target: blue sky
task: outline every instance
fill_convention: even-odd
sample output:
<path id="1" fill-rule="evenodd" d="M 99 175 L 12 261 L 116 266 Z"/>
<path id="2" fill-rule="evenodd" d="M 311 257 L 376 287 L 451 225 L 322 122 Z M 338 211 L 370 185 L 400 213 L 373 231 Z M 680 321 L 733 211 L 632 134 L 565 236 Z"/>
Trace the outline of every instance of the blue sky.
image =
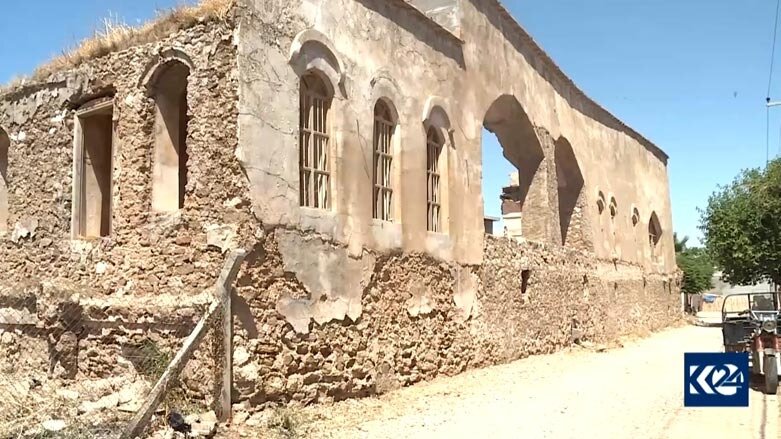
<path id="1" fill-rule="evenodd" d="M 765 103 L 775 0 L 510 0 L 504 2 L 518 20 L 571 78 L 590 96 L 670 154 L 669 172 L 672 194 L 674 227 L 678 234 L 699 237 L 697 207 L 703 206 L 717 185 L 730 181 L 741 169 L 765 164 Z M 0 84 L 23 74 L 88 35 L 105 17 L 116 16 L 131 24 L 151 18 L 157 10 L 180 4 L 181 0 L 30 0 L 5 3 L 0 23 Z M 491 135 L 484 148 L 486 166 L 499 171 L 486 173 L 484 185 L 487 213 L 498 215 L 498 193 L 507 180 L 509 169 Z M 781 137 L 781 107 L 771 112 L 771 155 L 778 154 Z M 771 97 L 781 100 L 781 62 L 779 58 Z"/>

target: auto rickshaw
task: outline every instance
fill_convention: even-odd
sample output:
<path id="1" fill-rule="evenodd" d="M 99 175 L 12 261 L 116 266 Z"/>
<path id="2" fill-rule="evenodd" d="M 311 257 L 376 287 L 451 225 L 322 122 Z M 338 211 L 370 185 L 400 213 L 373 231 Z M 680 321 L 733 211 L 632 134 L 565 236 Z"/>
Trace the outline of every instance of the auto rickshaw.
<path id="1" fill-rule="evenodd" d="M 778 329 L 781 324 L 779 292 L 762 292 L 729 295 L 725 297 L 722 307 L 722 328 L 724 348 L 724 352 L 749 352 L 750 358 L 752 375 L 764 375 L 764 392 L 768 394 L 776 394 L 778 386 L 778 371 L 777 358 L 781 343 L 781 336 Z"/>

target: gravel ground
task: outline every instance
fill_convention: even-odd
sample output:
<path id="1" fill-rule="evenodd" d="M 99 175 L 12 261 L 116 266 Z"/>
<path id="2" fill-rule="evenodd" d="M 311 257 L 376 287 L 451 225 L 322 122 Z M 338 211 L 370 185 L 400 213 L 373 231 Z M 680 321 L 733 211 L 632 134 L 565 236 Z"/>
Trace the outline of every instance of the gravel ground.
<path id="1" fill-rule="evenodd" d="M 510 364 L 479 370 L 410 387 L 376 398 L 346 401 L 332 405 L 312 407 L 294 412 L 289 423 L 295 433 L 286 435 L 303 438 L 520 438 L 645 438 L 772 439 L 781 438 L 778 396 L 768 396 L 751 389 L 750 408 L 684 408 L 682 400 L 683 378 L 683 352 L 719 351 L 721 347 L 720 329 L 687 326 L 667 330 L 616 349 L 599 352 L 578 348 L 550 355 L 527 358 Z M 245 426 L 227 437 L 257 437 L 258 431 L 248 431 Z"/>

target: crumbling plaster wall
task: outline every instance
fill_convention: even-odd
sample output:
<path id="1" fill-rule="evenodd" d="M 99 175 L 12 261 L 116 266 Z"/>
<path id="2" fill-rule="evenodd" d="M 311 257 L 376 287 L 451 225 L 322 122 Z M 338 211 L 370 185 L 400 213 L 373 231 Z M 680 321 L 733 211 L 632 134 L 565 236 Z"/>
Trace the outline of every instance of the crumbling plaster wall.
<path id="1" fill-rule="evenodd" d="M 8 176 L 10 196 L 10 232 L 0 237 L 0 296 L 3 302 L 0 323 L 9 344 L 3 347 L 3 352 L 21 360 L 46 362 L 47 357 L 73 358 L 67 377 L 75 371 L 86 378 L 134 373 L 126 349 L 146 339 L 173 353 L 191 331 L 200 314 L 223 263 L 225 251 L 234 246 L 251 246 L 258 224 L 252 220 L 246 178 L 234 155 L 237 147 L 237 84 L 235 47 L 231 22 L 201 23 L 157 41 L 86 61 L 76 69 L 56 73 L 43 81 L 0 91 L 0 125 L 10 136 Z M 71 240 L 71 231 L 75 112 L 85 101 L 113 94 L 115 135 L 113 177 L 113 231 L 110 237 L 91 240 Z M 143 78 L 174 49 L 192 62 L 188 88 L 188 182 L 184 208 L 173 214 L 152 214 L 152 198 L 155 112 L 153 99 L 147 96 Z M 199 350 L 184 379 L 199 396 L 209 395 L 213 362 L 208 348 Z M 38 312 L 20 309 L 27 286 L 43 283 L 64 294 L 31 294 Z M 79 312 L 48 313 L 40 310 L 64 304 Z M 34 320 L 20 326 L 12 323 L 20 314 Z M 76 324 L 58 329 L 58 318 L 72 319 Z M 32 348 L 50 339 L 54 350 Z M 73 352 L 71 356 L 58 353 L 62 348 Z"/>
<path id="2" fill-rule="evenodd" d="M 11 136 L 8 171 L 10 192 L 10 234 L 0 238 L 0 270 L 7 274 L 6 286 L 29 278 L 64 279 L 107 294 L 185 293 L 210 288 L 223 262 L 222 248 L 208 243 L 237 246 L 252 235 L 246 178 L 234 155 L 236 147 L 237 85 L 232 27 L 214 23 L 195 26 L 163 40 L 88 61 L 77 69 L 56 74 L 46 82 L 13 89 L 0 96 L 0 124 Z M 184 209 L 174 214 L 153 215 L 151 209 L 154 105 L 141 83 L 148 69 L 154 66 L 161 52 L 174 47 L 191 57 L 195 69 L 191 72 L 188 91 L 189 113 L 187 144 L 189 152 L 187 194 Z M 114 148 L 113 187 L 113 232 L 109 238 L 92 240 L 70 240 L 73 174 L 73 129 L 75 109 L 91 98 L 113 94 L 116 141 Z M 214 239 L 221 233 L 224 240 Z"/>
<path id="3" fill-rule="evenodd" d="M 248 171 L 255 210 L 263 223 L 285 225 L 327 234 L 357 255 L 365 248 L 429 253 L 440 259 L 475 265 L 482 261 L 483 203 L 499 201 L 482 199 L 481 175 L 491 169 L 481 169 L 481 130 L 488 108 L 502 95 L 512 95 L 528 115 L 546 155 L 535 176 L 542 191 L 529 203 L 545 213 L 543 220 L 530 225 L 531 239 L 552 244 L 560 240 L 556 195 L 556 177 L 552 145 L 562 136 L 571 144 L 584 179 L 580 226 L 589 229 L 590 244 L 579 240 L 582 248 L 593 248 L 598 257 L 644 264 L 648 270 L 664 273 L 675 270 L 665 154 L 594 104 L 554 71 L 553 65 L 493 0 L 460 1 L 460 40 L 403 1 L 356 0 L 276 1 L 242 0 L 243 17 L 239 31 L 240 111 L 240 158 Z M 331 52 L 324 63 L 333 65 L 336 94 L 331 111 L 334 189 L 334 207 L 326 212 L 298 206 L 298 89 L 297 58 Z M 381 223 L 371 218 L 372 109 L 379 96 L 389 97 L 399 115 L 401 178 L 394 196 L 401 205 L 401 216 L 395 223 Z M 426 232 L 425 174 L 425 132 L 423 125 L 428 109 L 438 106 L 446 112 L 453 138 L 447 149 L 449 183 L 445 199 L 458 200 L 445 208 L 446 235 Z M 633 205 L 640 209 L 641 223 L 636 227 L 647 231 L 651 211 L 657 212 L 664 229 L 659 260 L 651 261 L 646 236 L 638 241 L 630 220 Z M 618 200 L 619 214 L 615 222 L 617 243 L 600 231 L 595 199 L 599 190 Z"/>
<path id="4" fill-rule="evenodd" d="M 679 298 L 667 268 L 658 274 L 630 261 L 608 261 L 599 248 L 566 249 L 555 242 L 559 233 L 553 144 L 564 133 L 573 146 L 586 182 L 583 211 L 589 212 L 588 195 L 601 175 L 589 152 L 611 136 L 622 139 L 619 147 L 645 159 L 636 171 L 667 189 L 662 163 L 638 143 L 573 110 L 482 15 L 464 20 L 465 28 L 487 41 L 500 40 L 486 52 L 507 64 L 486 62 L 475 43 L 461 42 L 402 2 L 373 0 L 277 1 L 241 0 L 238 30 L 227 24 L 198 25 L 163 40 L 89 61 L 77 70 L 54 75 L 47 83 L 25 87 L 0 96 L 0 124 L 12 137 L 9 165 L 12 234 L 0 241 L 0 268 L 9 274 L 8 283 L 42 277 L 90 287 L 90 298 L 189 295 L 211 287 L 228 246 L 252 249 L 237 283 L 235 307 L 235 399 L 260 404 L 290 400 L 309 402 L 367 395 L 426 379 L 556 349 L 571 343 L 573 334 L 597 341 L 613 340 L 618 335 L 659 328 L 675 320 Z M 545 214 L 538 231 L 542 242 L 517 242 L 483 237 L 480 150 L 480 132 L 486 109 L 503 93 L 512 93 L 528 112 L 546 154 L 537 177 L 543 189 L 535 201 Z M 176 215 L 151 215 L 154 105 L 139 82 L 160 51 L 174 46 L 191 56 L 194 67 L 189 82 L 188 183 L 184 209 Z M 114 233 L 110 238 L 91 242 L 70 240 L 73 111 L 84 101 L 109 91 L 114 94 L 117 137 L 114 177 Z M 298 76 L 290 62 L 296 51 L 296 36 L 314 28 L 316 51 L 333 50 L 335 100 L 332 109 L 334 208 L 327 212 L 298 206 Z M 371 112 L 377 98 L 389 97 L 400 117 L 399 222 L 385 223 L 371 220 Z M 425 231 L 425 120 L 437 106 L 446 112 L 452 137 L 448 149 L 448 199 L 458 201 L 446 211 L 447 235 Z M 588 231 L 594 219 L 587 213 L 578 219 L 584 243 L 597 242 Z M 110 346 L 116 339 L 102 333 L 87 341 Z M 522 293 L 522 270 L 530 270 L 526 293 Z"/>
<path id="5" fill-rule="evenodd" d="M 559 246 L 517 242 L 510 239 L 488 237 L 485 242 L 485 263 L 478 267 L 443 262 L 421 254 L 383 253 L 366 252 L 363 257 L 347 260 L 353 267 L 342 270 L 356 273 L 352 283 L 347 282 L 322 295 L 309 291 L 307 278 L 320 272 L 304 273 L 294 266 L 301 261 L 313 265 L 311 251 L 318 248 L 326 260 L 345 249 L 325 237 L 278 228 L 268 233 L 252 253 L 238 281 L 235 330 L 235 400 L 258 405 L 296 401 L 304 404 L 371 395 L 441 375 L 452 375 L 471 369 L 506 362 L 529 355 L 552 352 L 572 344 L 575 339 L 609 343 L 623 335 L 644 333 L 668 326 L 679 318 L 679 294 L 675 278 L 645 273 L 639 265 L 596 260 L 591 253 L 571 250 Z M 338 298 L 353 295 L 361 298 L 361 314 L 351 316 L 346 305 L 337 306 Z M 526 290 L 522 291 L 522 270 L 530 270 Z M 297 250 L 285 249 L 294 243 Z"/>
<path id="6" fill-rule="evenodd" d="M 604 249 L 595 211 L 596 187 L 622 194 L 639 206 L 652 206 L 662 217 L 669 214 L 667 191 L 666 158 L 605 117 L 583 112 L 584 98 L 555 87 L 530 45 L 519 45 L 503 33 L 488 2 L 464 2 L 462 42 L 402 1 L 358 0 L 274 1 L 242 0 L 238 34 L 239 101 L 239 159 L 249 178 L 253 210 L 266 228 L 239 281 L 235 398 L 261 404 L 294 400 L 305 403 L 368 395 L 429 378 L 557 349 L 580 337 L 600 341 L 667 326 L 678 317 L 679 298 L 670 258 L 657 270 L 650 270 L 642 259 L 612 260 L 613 249 Z M 512 94 L 528 114 L 545 155 L 535 176 L 538 190 L 529 204 L 545 214 L 531 231 L 539 242 L 497 240 L 483 236 L 481 174 L 480 149 L 482 124 L 488 107 L 502 94 Z M 299 73 L 310 67 L 323 68 L 336 94 L 330 111 L 334 207 L 326 212 L 298 206 L 298 107 Z M 402 215 L 392 224 L 371 219 L 372 108 L 379 97 L 389 98 L 399 116 L 401 178 L 394 193 Z M 449 184 L 446 199 L 457 200 L 445 218 L 447 234 L 426 232 L 424 123 L 435 106 L 445 112 L 451 136 L 447 151 Z M 585 181 L 573 218 L 573 248 L 561 247 L 554 151 L 556 141 L 563 137 L 571 143 Z M 526 294 L 522 294 L 522 270 L 530 270 Z M 623 160 L 632 161 L 631 171 L 620 167 Z M 635 190 L 639 178 L 645 190 Z M 614 155 L 617 162 L 601 163 Z"/>

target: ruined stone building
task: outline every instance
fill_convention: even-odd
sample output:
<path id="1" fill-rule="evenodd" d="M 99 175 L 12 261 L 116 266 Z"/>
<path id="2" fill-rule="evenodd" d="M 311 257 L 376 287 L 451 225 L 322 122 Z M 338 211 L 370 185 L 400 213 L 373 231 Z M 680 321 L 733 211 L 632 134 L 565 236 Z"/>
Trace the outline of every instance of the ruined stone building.
<path id="1" fill-rule="evenodd" d="M 250 251 L 236 284 L 234 400 L 259 404 L 294 401 L 306 403 L 367 395 L 424 380 L 558 349 L 578 338 L 605 342 L 625 334 L 661 328 L 677 318 L 681 303 L 674 255 L 666 154 L 585 95 L 555 64 L 497 0 L 250 0 L 212 0 L 221 10 L 204 9 L 196 19 L 165 18 L 87 52 L 81 51 L 42 68 L 31 79 L 0 90 L 0 265 L 3 297 L 28 297 L 34 302 L 76 291 L 84 325 L 78 333 L 78 373 L 90 376 L 122 373 L 122 344 L 135 337 L 155 337 L 177 347 L 187 332 L 156 329 L 124 336 L 122 324 L 108 333 L 93 321 L 163 322 L 191 327 L 229 249 L 242 247 Z M 497 135 L 505 156 L 519 171 L 500 199 L 482 199 L 482 175 L 493 172 L 480 164 L 483 128 Z M 509 237 L 485 235 L 484 204 L 500 202 Z M 189 378 L 195 390 L 207 379 L 194 372 Z M 196 360 L 208 365 L 208 355 L 201 353 Z"/>

